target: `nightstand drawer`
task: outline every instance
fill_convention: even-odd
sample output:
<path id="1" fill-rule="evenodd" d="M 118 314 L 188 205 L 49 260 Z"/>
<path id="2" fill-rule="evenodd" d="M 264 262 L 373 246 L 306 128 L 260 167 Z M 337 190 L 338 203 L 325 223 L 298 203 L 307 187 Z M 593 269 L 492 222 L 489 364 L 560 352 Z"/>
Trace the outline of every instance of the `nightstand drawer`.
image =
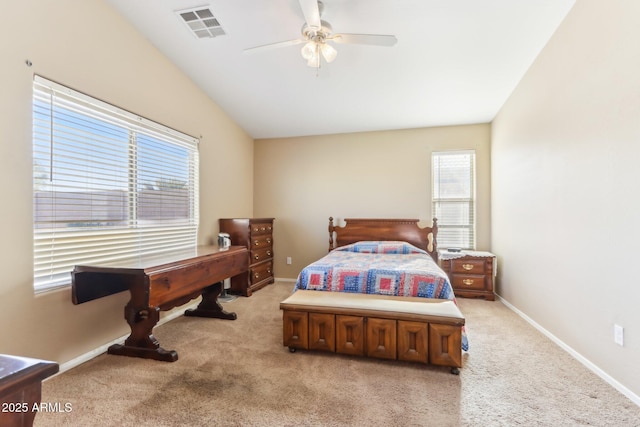
<path id="1" fill-rule="evenodd" d="M 455 274 L 452 279 L 452 285 L 454 289 L 484 290 L 486 285 L 485 280 L 485 275 L 456 274 Z"/>
<path id="2" fill-rule="evenodd" d="M 456 259 L 452 260 L 452 264 L 451 268 L 453 273 L 476 274 L 485 274 L 485 259 Z"/>

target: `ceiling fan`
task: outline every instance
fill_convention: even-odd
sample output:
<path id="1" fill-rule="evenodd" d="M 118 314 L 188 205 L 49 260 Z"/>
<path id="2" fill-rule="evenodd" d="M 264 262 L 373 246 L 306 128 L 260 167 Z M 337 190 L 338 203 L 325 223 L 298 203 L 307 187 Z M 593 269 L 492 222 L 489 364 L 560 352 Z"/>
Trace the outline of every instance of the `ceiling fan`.
<path id="1" fill-rule="evenodd" d="M 246 52 L 276 48 L 300 44 L 304 43 L 301 53 L 308 66 L 318 68 L 320 67 L 321 57 L 329 64 L 337 57 L 337 51 L 330 43 L 340 43 L 363 44 L 389 47 L 396 44 L 397 38 L 393 35 L 369 34 L 354 34 L 344 33 L 334 34 L 329 23 L 320 19 L 325 5 L 319 0 L 298 0 L 305 20 L 301 30 L 303 38 L 267 44 L 246 49 Z"/>

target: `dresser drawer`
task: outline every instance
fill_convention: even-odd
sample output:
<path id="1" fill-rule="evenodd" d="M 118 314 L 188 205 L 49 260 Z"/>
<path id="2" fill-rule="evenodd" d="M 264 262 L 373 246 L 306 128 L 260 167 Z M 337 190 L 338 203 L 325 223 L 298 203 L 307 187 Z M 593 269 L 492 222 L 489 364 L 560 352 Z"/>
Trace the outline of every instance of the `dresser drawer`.
<path id="1" fill-rule="evenodd" d="M 252 223 L 250 226 L 250 230 L 252 237 L 255 236 L 263 234 L 272 234 L 272 224 L 270 223 L 265 222 L 261 223 Z"/>
<path id="2" fill-rule="evenodd" d="M 452 277 L 452 285 L 454 289 L 467 290 L 485 290 L 486 283 L 485 281 L 486 275 L 456 274 Z"/>
<path id="3" fill-rule="evenodd" d="M 451 261 L 451 272 L 455 273 L 472 274 L 485 274 L 486 270 L 486 259 L 455 259 Z"/>
<path id="4" fill-rule="evenodd" d="M 270 248 L 272 244 L 273 240 L 271 235 L 269 233 L 268 235 L 254 236 L 251 237 L 251 246 L 250 248 L 252 251 L 258 249 L 263 249 Z"/>
<path id="5" fill-rule="evenodd" d="M 271 247 L 267 247 L 265 248 L 252 250 L 250 257 L 251 255 L 250 263 L 253 264 L 257 263 L 273 258 L 273 251 Z"/>
<path id="6" fill-rule="evenodd" d="M 271 261 L 254 266 L 250 268 L 251 280 L 252 283 L 257 283 L 270 278 L 273 276 L 273 270 Z"/>

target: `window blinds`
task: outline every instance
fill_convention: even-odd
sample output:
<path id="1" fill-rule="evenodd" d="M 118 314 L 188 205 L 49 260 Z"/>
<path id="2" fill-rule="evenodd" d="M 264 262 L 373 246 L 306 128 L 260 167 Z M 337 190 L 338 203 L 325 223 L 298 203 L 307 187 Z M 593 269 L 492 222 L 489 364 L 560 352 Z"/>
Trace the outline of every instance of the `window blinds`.
<path id="1" fill-rule="evenodd" d="M 69 284 L 73 265 L 87 265 L 134 258 L 140 255 L 167 252 L 196 245 L 198 221 L 198 140 L 55 83 L 36 76 L 33 90 L 33 194 L 34 216 L 34 287 L 38 290 Z"/>
<path id="2" fill-rule="evenodd" d="M 438 220 L 438 246 L 442 248 L 455 247 L 465 249 L 475 249 L 475 153 L 471 151 L 454 151 L 450 152 L 432 152 L 433 194 L 432 198 L 434 215 Z"/>

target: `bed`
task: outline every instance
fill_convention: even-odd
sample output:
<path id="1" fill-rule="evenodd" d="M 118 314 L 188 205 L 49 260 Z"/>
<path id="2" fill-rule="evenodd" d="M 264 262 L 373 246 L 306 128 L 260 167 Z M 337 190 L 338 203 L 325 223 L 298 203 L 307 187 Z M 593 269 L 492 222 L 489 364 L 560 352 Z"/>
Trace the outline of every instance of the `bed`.
<path id="1" fill-rule="evenodd" d="M 332 216 L 329 220 L 329 254 L 310 264 L 301 271 L 296 282 L 294 290 L 302 289 L 306 290 L 373 294 L 403 297 L 416 297 L 455 300 L 454 292 L 447 276 L 437 263 L 437 222 L 435 218 L 431 227 L 420 227 L 417 219 L 345 219 L 343 226 L 335 225 Z M 462 334 L 462 350 L 468 351 L 468 341 L 463 327 Z"/>

